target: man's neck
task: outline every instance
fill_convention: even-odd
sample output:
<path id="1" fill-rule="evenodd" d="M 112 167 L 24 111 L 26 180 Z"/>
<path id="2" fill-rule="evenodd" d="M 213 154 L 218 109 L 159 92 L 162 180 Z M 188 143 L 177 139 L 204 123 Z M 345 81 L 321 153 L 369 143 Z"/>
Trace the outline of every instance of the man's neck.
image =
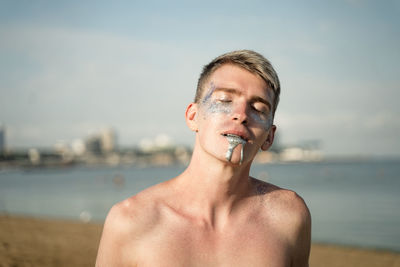
<path id="1" fill-rule="evenodd" d="M 185 188 L 185 195 L 192 211 L 195 215 L 200 217 L 213 227 L 218 227 L 223 226 L 235 207 L 239 200 L 247 196 L 250 189 L 249 178 L 250 163 L 239 165 L 234 165 L 216 158 L 208 154 L 203 150 L 194 148 L 192 159 L 188 167 L 183 174 L 178 177 L 177 182 L 181 189 Z"/>

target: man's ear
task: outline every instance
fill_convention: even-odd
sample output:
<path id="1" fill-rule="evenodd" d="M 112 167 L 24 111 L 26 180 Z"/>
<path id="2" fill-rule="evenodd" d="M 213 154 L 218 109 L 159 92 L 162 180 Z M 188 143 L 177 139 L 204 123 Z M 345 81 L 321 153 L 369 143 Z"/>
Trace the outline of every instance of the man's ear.
<path id="1" fill-rule="evenodd" d="M 186 123 L 188 126 L 190 130 L 197 132 L 198 130 L 196 118 L 197 116 L 198 107 L 196 103 L 191 103 L 187 106 L 185 114 Z"/>
<path id="2" fill-rule="evenodd" d="M 275 133 L 276 129 L 276 126 L 274 125 L 272 125 L 269 130 L 268 135 L 264 143 L 262 144 L 261 149 L 264 151 L 268 150 L 271 146 L 274 140 Z"/>

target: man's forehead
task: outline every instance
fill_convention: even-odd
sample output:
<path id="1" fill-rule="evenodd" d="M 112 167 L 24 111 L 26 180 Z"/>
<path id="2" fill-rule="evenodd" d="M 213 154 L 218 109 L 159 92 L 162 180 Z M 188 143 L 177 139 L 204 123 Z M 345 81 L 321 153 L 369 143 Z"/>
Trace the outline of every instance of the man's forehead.
<path id="1" fill-rule="evenodd" d="M 216 85 L 216 79 L 220 78 L 222 79 L 224 78 L 226 79 L 221 81 L 226 82 L 230 82 L 228 77 L 223 76 L 221 77 L 221 72 L 224 69 L 228 68 L 232 68 L 240 70 L 250 74 L 253 75 L 259 79 L 259 81 L 262 81 L 263 86 L 265 89 L 265 91 L 269 97 L 273 97 L 274 95 L 274 90 L 270 87 L 270 82 L 265 80 L 260 74 L 254 71 L 250 71 L 250 70 L 240 65 L 232 63 L 225 63 L 221 65 L 220 65 L 213 70 L 209 76 L 205 84 L 207 84 L 203 90 L 204 91 L 205 91 L 213 85 Z M 230 86 L 226 86 L 224 87 L 228 87 Z"/>

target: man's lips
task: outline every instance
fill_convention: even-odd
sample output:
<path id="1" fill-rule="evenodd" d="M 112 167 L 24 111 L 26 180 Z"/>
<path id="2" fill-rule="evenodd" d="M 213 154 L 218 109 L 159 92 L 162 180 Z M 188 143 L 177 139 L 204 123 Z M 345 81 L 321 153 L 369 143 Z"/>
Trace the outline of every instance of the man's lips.
<path id="1" fill-rule="evenodd" d="M 230 131 L 222 133 L 222 136 L 228 137 L 229 136 L 234 137 L 238 137 L 242 139 L 247 142 L 250 139 L 243 133 L 233 131 Z"/>

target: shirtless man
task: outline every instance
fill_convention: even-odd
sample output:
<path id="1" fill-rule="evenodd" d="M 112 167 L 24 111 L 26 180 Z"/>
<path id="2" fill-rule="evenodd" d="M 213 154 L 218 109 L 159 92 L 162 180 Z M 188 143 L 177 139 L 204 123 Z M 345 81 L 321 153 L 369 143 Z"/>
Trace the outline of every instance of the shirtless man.
<path id="1" fill-rule="evenodd" d="M 261 55 L 252 51 L 244 50 L 225 54 L 215 59 L 204 68 L 198 83 L 195 102 L 188 105 L 185 115 L 188 127 L 195 132 L 195 144 L 191 162 L 185 171 L 177 177 L 149 188 L 115 205 L 108 214 L 104 227 L 96 263 L 97 267 L 124 266 L 265 266 L 271 267 L 307 266 L 310 248 L 311 217 L 306 204 L 296 193 L 256 179 L 249 176 L 250 167 L 258 149 L 267 150 L 272 144 L 276 127 L 273 123 L 274 113 L 279 99 L 280 87 L 277 75 L 269 62 Z"/>

